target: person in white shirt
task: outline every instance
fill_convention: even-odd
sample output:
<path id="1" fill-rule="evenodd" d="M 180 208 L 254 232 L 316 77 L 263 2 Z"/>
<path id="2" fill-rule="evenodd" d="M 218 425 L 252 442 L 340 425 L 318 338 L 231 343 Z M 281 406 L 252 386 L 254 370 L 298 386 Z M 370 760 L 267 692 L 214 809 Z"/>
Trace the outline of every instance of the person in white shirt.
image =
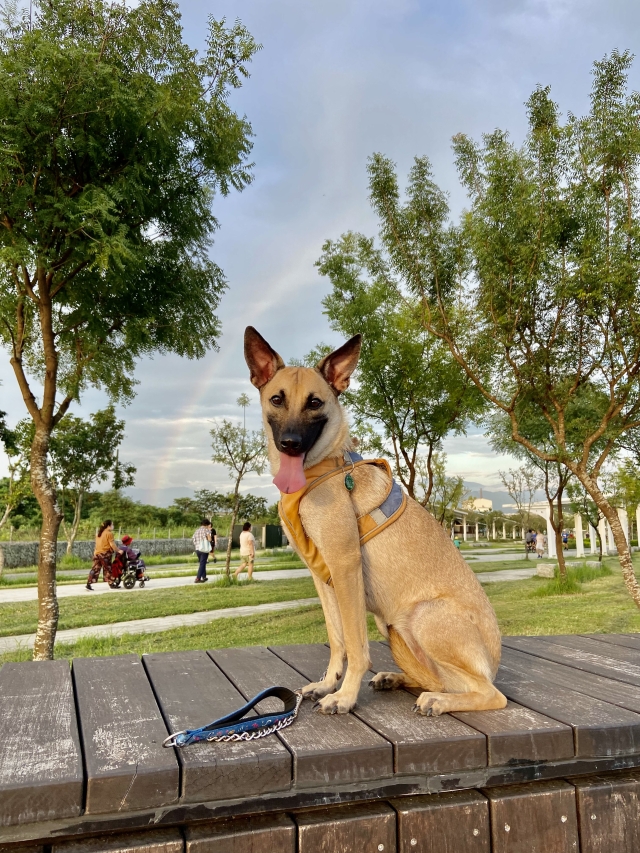
<path id="1" fill-rule="evenodd" d="M 211 522 L 207 519 L 202 519 L 201 525 L 194 533 L 192 538 L 197 557 L 199 562 L 199 566 L 196 578 L 194 583 L 203 583 L 208 580 L 206 570 L 207 562 L 212 548 L 211 539 Z"/>
<path id="2" fill-rule="evenodd" d="M 543 533 L 539 532 L 536 535 L 536 550 L 538 558 L 542 560 L 545 549 L 545 537 Z"/>
<path id="3" fill-rule="evenodd" d="M 241 562 L 234 574 L 235 579 L 246 566 L 248 574 L 248 579 L 251 580 L 253 575 L 255 554 L 255 539 L 251 531 L 251 526 L 250 522 L 245 522 L 243 526 L 243 530 L 240 535 L 240 552 Z"/>

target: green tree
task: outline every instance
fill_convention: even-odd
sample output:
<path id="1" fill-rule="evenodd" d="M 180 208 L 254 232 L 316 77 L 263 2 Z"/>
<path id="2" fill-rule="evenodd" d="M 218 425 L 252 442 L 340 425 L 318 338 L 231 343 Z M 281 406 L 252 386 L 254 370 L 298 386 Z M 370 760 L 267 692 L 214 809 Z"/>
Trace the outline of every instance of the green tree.
<path id="1" fill-rule="evenodd" d="M 51 475 L 56 485 L 61 507 L 62 524 L 67 542 L 67 554 L 71 553 L 82 516 L 83 503 L 86 495 L 94 485 L 112 477 L 116 491 L 134 484 L 134 465 L 120 463 L 119 447 L 124 437 L 125 424 L 123 420 L 117 420 L 114 406 L 110 406 L 91 415 L 88 421 L 67 413 L 58 424 L 50 442 Z M 68 525 L 65 518 L 65 507 L 69 503 L 73 510 L 72 522 Z"/>
<path id="2" fill-rule="evenodd" d="M 447 345 L 456 360 L 488 402 L 509 418 L 513 440 L 543 461 L 564 465 L 580 482 L 611 526 L 627 590 L 640 607 L 640 593 L 628 546 L 617 514 L 598 482 L 600 471 L 624 435 L 640 425 L 640 95 L 626 92 L 631 55 L 615 52 L 594 65 L 590 112 L 582 119 L 570 115 L 564 124 L 547 88 L 538 87 L 527 103 L 529 130 L 524 144 L 517 148 L 503 131 L 490 132 L 479 145 L 462 134 L 454 138 L 454 151 L 461 180 L 469 195 L 469 206 L 457 227 L 450 222 L 446 196 L 434 182 L 428 160 L 419 157 L 411 171 L 406 202 L 401 202 L 394 165 L 379 154 L 370 161 L 371 199 L 381 221 L 381 233 L 393 270 L 422 302 L 424 327 Z M 540 446 L 526 437 L 520 429 L 519 414 L 533 410 L 548 422 L 553 439 L 552 447 Z M 573 424 L 573 439 L 569 441 L 568 425 L 576 416 L 576 403 L 588 388 L 607 403 Z"/>
<path id="3" fill-rule="evenodd" d="M 166 0 L 142 0 L 133 7 L 120 0 L 35 0 L 30 19 L 7 5 L 0 30 L 0 333 L 35 430 L 30 462 L 32 487 L 42 511 L 38 576 L 39 618 L 33 658 L 52 658 L 58 614 L 55 586 L 56 540 L 61 518 L 47 465 L 50 437 L 72 403 L 88 385 L 103 387 L 114 399 L 132 396 L 135 359 L 157 350 L 198 358 L 216 344 L 220 326 L 214 312 L 225 285 L 223 273 L 207 254 L 217 222 L 212 211 L 213 195 L 241 189 L 251 180 L 247 159 L 252 128 L 228 106 L 228 93 L 247 76 L 247 64 L 258 47 L 242 25 L 209 19 L 206 51 L 200 56 L 183 42 L 177 3 Z"/>
<path id="4" fill-rule="evenodd" d="M 423 456 L 418 457 L 417 470 L 420 487 L 422 491 L 422 498 L 421 503 L 426 506 L 439 523 L 446 529 L 447 520 L 453 523 L 455 512 L 467 494 L 462 476 L 449 476 L 446 471 L 446 454 L 441 451 L 436 451 L 428 458 Z"/>
<path id="5" fill-rule="evenodd" d="M 267 446 L 263 431 L 247 431 L 245 427 L 234 424 L 224 418 L 221 423 L 213 428 L 210 433 L 212 438 L 212 461 L 225 466 L 235 486 L 230 496 L 233 502 L 229 527 L 225 569 L 228 579 L 230 575 L 230 566 L 232 543 L 232 533 L 241 505 L 240 487 L 243 479 L 249 473 L 261 474 L 267 465 Z M 237 401 L 244 411 L 248 403 L 248 398 L 243 394 Z"/>
<path id="6" fill-rule="evenodd" d="M 469 420 L 477 419 L 482 408 L 482 397 L 452 357 L 447 347 L 424 330 L 420 318 L 420 309 L 398 292 L 391 270 L 372 239 L 349 232 L 336 241 L 327 241 L 317 265 L 321 274 L 329 278 L 334 290 L 322 301 L 332 328 L 349 337 L 362 332 L 363 340 L 357 371 L 357 385 L 344 393 L 344 401 L 353 415 L 355 429 L 367 450 L 392 458 L 396 474 L 411 497 L 416 498 L 417 477 L 422 477 L 422 503 L 428 505 L 436 476 L 434 456 L 444 437 L 451 432 L 461 434 Z M 324 353 L 323 345 L 304 360 Z"/>
<path id="7" fill-rule="evenodd" d="M 531 527 L 531 508 L 535 498 L 535 493 L 542 485 L 543 481 L 539 469 L 530 462 L 516 469 L 498 472 L 501 480 L 507 492 L 516 505 L 518 517 L 527 530 Z M 524 542 L 525 558 L 529 560 L 529 553 Z"/>

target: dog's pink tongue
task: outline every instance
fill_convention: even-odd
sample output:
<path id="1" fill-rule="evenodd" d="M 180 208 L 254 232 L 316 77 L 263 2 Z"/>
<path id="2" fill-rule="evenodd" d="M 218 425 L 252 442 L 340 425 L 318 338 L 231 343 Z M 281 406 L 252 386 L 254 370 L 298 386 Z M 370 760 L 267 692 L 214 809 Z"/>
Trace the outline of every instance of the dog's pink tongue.
<path id="1" fill-rule="evenodd" d="M 304 455 L 292 456 L 280 452 L 280 468 L 273 482 L 282 493 L 291 494 L 300 490 L 306 486 L 306 479 L 303 468 L 304 459 Z"/>

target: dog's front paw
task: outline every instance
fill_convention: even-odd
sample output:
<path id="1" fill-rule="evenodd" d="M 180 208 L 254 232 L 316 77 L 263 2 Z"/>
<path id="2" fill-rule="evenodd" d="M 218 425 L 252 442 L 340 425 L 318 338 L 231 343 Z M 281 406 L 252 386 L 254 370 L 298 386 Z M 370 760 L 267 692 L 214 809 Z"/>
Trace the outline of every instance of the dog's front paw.
<path id="1" fill-rule="evenodd" d="M 325 681 L 321 681 L 319 682 L 311 683 L 304 686 L 301 690 L 303 699 L 311 699 L 318 700 L 332 693 L 336 690 L 337 684 Z"/>
<path id="2" fill-rule="evenodd" d="M 315 704 L 313 709 L 323 714 L 333 715 L 334 714 L 347 714 L 355 707 L 356 703 L 355 698 L 347 696 L 340 691 L 326 696 Z"/>
<path id="3" fill-rule="evenodd" d="M 399 689 L 404 686 L 406 678 L 403 673 L 383 672 L 378 673 L 370 680 L 369 685 L 377 690 L 390 690 Z"/>
<path id="4" fill-rule="evenodd" d="M 450 704 L 450 697 L 443 693 L 423 692 L 417 699 L 413 707 L 414 711 L 422 715 L 429 716 L 438 716 L 451 710 Z"/>

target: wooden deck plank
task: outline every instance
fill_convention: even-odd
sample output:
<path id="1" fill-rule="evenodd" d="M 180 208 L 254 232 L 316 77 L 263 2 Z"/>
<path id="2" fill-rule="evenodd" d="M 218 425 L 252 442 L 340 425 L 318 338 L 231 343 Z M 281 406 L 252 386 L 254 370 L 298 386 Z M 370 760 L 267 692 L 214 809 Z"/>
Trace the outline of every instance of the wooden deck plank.
<path id="1" fill-rule="evenodd" d="M 394 745 L 394 767 L 396 774 L 452 772 L 457 769 L 468 769 L 486 766 L 486 747 L 485 738 L 475 730 L 447 715 L 440 717 L 427 718 L 416 715 L 412 710 L 414 698 L 404 691 L 377 692 L 368 686 L 369 678 L 365 676 L 353 714 Z M 324 645 L 274 646 L 272 651 L 303 675 L 307 680 L 315 681 L 320 679 L 328 663 L 330 650 Z"/>
<path id="2" fill-rule="evenodd" d="M 640 687 L 640 662 L 637 654 L 634 650 L 608 644 L 582 637 L 564 636 L 524 638 L 512 637 L 503 640 L 505 646 L 523 651 L 534 650 L 540 656 L 579 670 L 589 672 Z"/>
<path id="3" fill-rule="evenodd" d="M 491 853 L 491 845 L 488 800 L 476 791 L 465 791 L 414 797 L 409 797 L 388 801 L 397 814 L 398 853 L 479 853 Z"/>
<path id="4" fill-rule="evenodd" d="M 55 842 L 51 847 L 51 853 L 184 853 L 184 842 L 180 829 L 154 829 L 144 832 L 117 834 L 63 842 Z"/>
<path id="5" fill-rule="evenodd" d="M 598 699 L 582 694 L 539 677 L 532 678 L 529 662 L 514 659 L 505 652 L 496 680 L 496 685 L 507 697 L 524 706 L 571 726 L 573 730 L 575 755 L 579 757 L 590 757 L 632 754 L 640 750 L 640 715 Z"/>
<path id="6" fill-rule="evenodd" d="M 491 819 L 492 853 L 563 853 L 578 853 L 579 847 L 575 794 L 573 787 L 564 781 L 546 782 L 485 789 L 483 793 L 488 797 Z"/>
<path id="7" fill-rule="evenodd" d="M 249 817 L 201 824 L 185 828 L 185 836 L 186 842 L 185 853 L 296 853 L 296 826 L 290 818 L 285 815 L 257 815 Z"/>
<path id="8" fill-rule="evenodd" d="M 574 753 L 573 731 L 571 727 L 523 705 L 510 701 L 506 708 L 487 712 L 457 712 L 439 719 L 450 717 L 464 723 L 485 736 L 487 741 L 487 758 L 489 766 L 513 765 L 517 763 L 559 760 L 572 757 Z M 371 663 L 377 671 L 399 671 L 388 646 L 381 643 L 370 643 Z M 412 694 L 419 696 L 420 690 L 410 690 Z"/>
<path id="9" fill-rule="evenodd" d="M 140 658 L 133 654 L 114 657 L 80 658 L 73 661 L 73 677 L 87 774 L 86 813 L 95 814 L 140 809 L 169 804 L 178 801 L 180 776 L 178 763 L 173 750 L 162 749 L 162 743 L 168 733 Z"/>
<path id="10" fill-rule="evenodd" d="M 580 831 L 581 853 L 628 853 L 640 850 L 640 775 L 636 773 L 618 773 L 572 780 L 575 787 Z"/>
<path id="11" fill-rule="evenodd" d="M 612 645 L 616 645 L 640 651 L 640 634 L 581 634 L 581 636 L 596 640 Z"/>
<path id="12" fill-rule="evenodd" d="M 390 743 L 352 715 L 326 716 L 313 712 L 311 700 L 301 704 L 298 721 L 278 734 L 293 755 L 295 786 L 301 788 L 321 785 L 344 784 L 393 776 L 393 751 Z M 234 648 L 213 650 L 209 654 L 247 699 L 269 686 L 278 685 L 297 690 L 304 682 L 299 673 L 263 646 L 243 649 Z M 282 709 L 282 703 L 270 698 L 257 707 L 261 713 Z"/>
<path id="13" fill-rule="evenodd" d="M 0 670 L 0 719 L 2 723 L 2 736 L 0 740 L 0 826 L 57 819 L 79 815 L 83 806 L 83 768 L 70 669 L 67 660 L 20 663 L 6 663 Z"/>
<path id="14" fill-rule="evenodd" d="M 181 767 L 181 801 L 186 802 L 221 800 L 240 795 L 250 797 L 268 792 L 287 790 L 291 785 L 291 756 L 283 745 L 274 737 L 248 742 L 212 743 L 198 743 L 176 751 Z M 244 698 L 221 672 L 204 651 L 193 651 L 144 655 L 143 660 L 168 728 L 173 732 L 187 728 L 193 729 L 205 725 L 236 709 L 244 703 Z"/>
<path id="15" fill-rule="evenodd" d="M 299 812 L 293 815 L 298 827 L 298 853 L 366 853 L 376 851 L 383 853 L 396 853 L 396 813 L 387 803 L 379 804 L 366 804 L 319 809 L 306 812 Z"/>
<path id="16" fill-rule="evenodd" d="M 635 712 L 640 714 L 640 687 L 628 684 L 589 672 L 585 672 L 569 666 L 549 660 L 534 653 L 535 647 L 532 643 L 527 652 L 509 648 L 503 651 L 504 662 L 519 662 L 522 666 L 526 666 L 531 677 L 539 678 L 552 683 Z"/>

